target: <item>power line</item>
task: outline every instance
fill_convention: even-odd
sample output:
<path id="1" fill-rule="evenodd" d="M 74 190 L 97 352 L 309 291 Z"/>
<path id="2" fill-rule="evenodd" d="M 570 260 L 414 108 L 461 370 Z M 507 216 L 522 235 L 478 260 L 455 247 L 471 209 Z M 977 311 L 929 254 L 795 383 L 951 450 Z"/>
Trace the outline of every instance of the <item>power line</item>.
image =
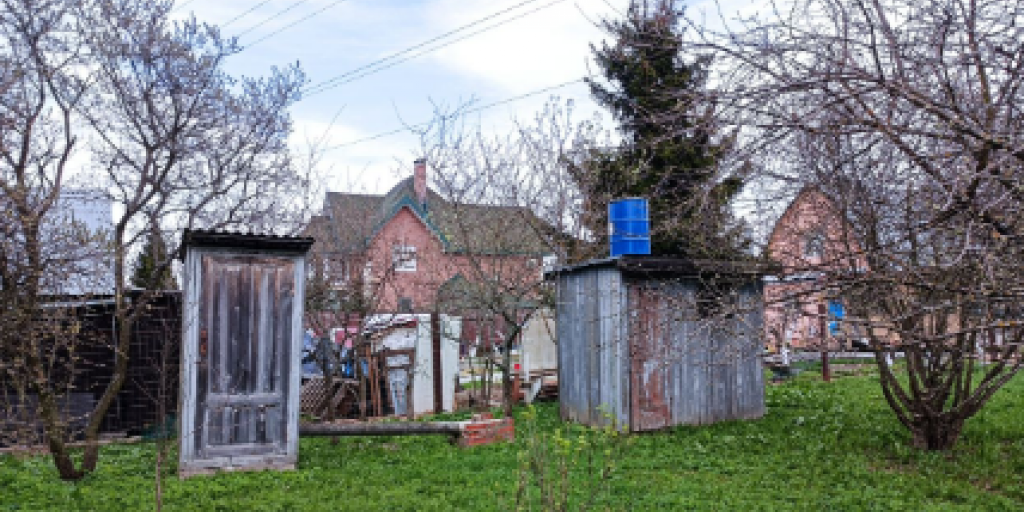
<path id="1" fill-rule="evenodd" d="M 288 7 L 271 16 L 239 33 L 235 35 L 236 38 L 246 34 L 275 19 L 301 5 L 309 1 L 307 0 L 299 0 Z"/>
<path id="2" fill-rule="evenodd" d="M 272 0 L 264 0 L 231 19 L 226 22 L 219 27 L 224 28 L 259 8 L 271 1 Z"/>
<path id="3" fill-rule="evenodd" d="M 183 3 L 171 9 L 168 13 L 169 14 L 173 14 L 173 13 L 185 8 L 186 7 L 190 4 L 194 2 L 196 0 L 188 0 Z"/>
<path id="4" fill-rule="evenodd" d="M 584 77 L 547 87 L 477 107 L 470 109 L 458 114 L 460 117 L 479 112 L 555 90 L 584 81 Z M 323 150 L 327 151 L 337 149 L 375 140 L 388 136 L 403 132 L 411 128 L 416 128 L 425 127 L 431 123 L 427 121 L 408 126 L 399 128 L 360 139 L 328 147 Z"/>
<path id="5" fill-rule="evenodd" d="M 348 0 L 335 0 L 335 1 L 309 14 L 282 27 L 277 30 L 265 35 L 251 43 L 244 45 L 242 49 L 247 49 L 261 42 L 266 40 L 279 33 L 290 28 L 315 16 Z"/>
<path id="6" fill-rule="evenodd" d="M 412 59 L 446 47 L 484 32 L 488 31 L 564 1 L 566 0 L 554 0 L 548 3 L 486 27 L 440 45 L 434 46 L 416 53 L 415 51 L 508 13 L 541 0 L 526 0 L 517 4 L 479 19 L 390 55 L 354 69 L 309 87 L 304 92 L 304 97 L 308 97 L 351 82 L 372 74 L 379 72 Z"/>

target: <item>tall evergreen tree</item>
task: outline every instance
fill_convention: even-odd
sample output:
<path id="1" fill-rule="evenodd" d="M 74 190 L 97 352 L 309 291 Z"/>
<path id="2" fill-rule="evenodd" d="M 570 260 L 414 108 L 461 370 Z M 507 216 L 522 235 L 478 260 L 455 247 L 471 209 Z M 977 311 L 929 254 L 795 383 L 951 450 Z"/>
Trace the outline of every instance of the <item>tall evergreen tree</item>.
<path id="1" fill-rule="evenodd" d="M 131 283 L 135 288 L 150 290 L 177 290 L 177 284 L 173 276 L 169 265 L 159 269 L 160 265 L 167 261 L 169 257 L 167 246 L 158 230 L 151 230 L 146 242 L 138 256 L 132 273 Z"/>
<path id="2" fill-rule="evenodd" d="M 693 93 L 705 87 L 711 58 L 699 55 L 688 62 L 681 53 L 683 30 L 681 23 L 682 7 L 674 0 L 633 0 L 624 19 L 605 19 L 601 26 L 614 40 L 591 48 L 605 80 L 587 80 L 596 101 L 610 110 L 618 125 L 622 141 L 619 148 L 596 150 L 572 170 L 575 179 L 587 198 L 588 226 L 596 233 L 604 232 L 607 221 L 607 203 L 612 199 L 635 196 L 648 198 L 650 204 L 653 253 L 695 257 L 733 257 L 742 252 L 746 244 L 740 228 L 730 212 L 729 202 L 741 189 L 743 181 L 737 178 L 719 179 L 716 164 L 725 147 L 703 118 L 709 105 L 700 105 Z"/>

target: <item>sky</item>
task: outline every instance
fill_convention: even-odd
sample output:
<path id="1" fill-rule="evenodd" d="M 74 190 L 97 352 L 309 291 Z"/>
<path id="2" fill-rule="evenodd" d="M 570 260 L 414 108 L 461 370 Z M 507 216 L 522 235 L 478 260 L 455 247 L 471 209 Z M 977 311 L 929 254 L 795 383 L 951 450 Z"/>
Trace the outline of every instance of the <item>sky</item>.
<path id="1" fill-rule="evenodd" d="M 243 51 L 227 60 L 227 71 L 236 76 L 264 76 L 275 66 L 282 67 L 298 62 L 312 87 L 337 77 L 343 78 L 332 86 L 306 95 L 292 110 L 294 128 L 291 143 L 298 150 L 308 147 L 308 141 L 323 139 L 322 169 L 327 171 L 323 189 L 338 191 L 382 193 L 411 173 L 419 144 L 416 137 L 401 127 L 430 121 L 436 104 L 450 108 L 470 102 L 481 110 L 466 120 L 498 134 L 511 129 L 514 119 L 530 120 L 552 96 L 572 101 L 577 121 L 600 114 L 606 122 L 610 118 L 592 101 L 581 77 L 598 71 L 592 63 L 590 45 L 607 37 L 596 24 L 599 19 L 624 13 L 629 0 L 178 0 L 171 17 L 195 16 L 198 20 L 221 26 L 224 34 L 237 37 Z M 689 6 L 689 14 L 719 9 L 711 2 L 706 1 Z M 747 7 L 752 0 L 727 0 L 728 7 L 737 9 Z M 458 32 L 423 46 L 417 46 L 461 28 Z"/>

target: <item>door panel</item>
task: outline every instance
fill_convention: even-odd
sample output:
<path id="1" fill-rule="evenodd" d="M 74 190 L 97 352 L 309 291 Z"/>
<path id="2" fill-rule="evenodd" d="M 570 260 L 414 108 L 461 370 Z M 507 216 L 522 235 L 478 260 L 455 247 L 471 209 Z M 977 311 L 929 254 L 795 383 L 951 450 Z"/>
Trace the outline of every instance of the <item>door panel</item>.
<path id="1" fill-rule="evenodd" d="M 632 320 L 633 324 L 630 337 L 632 422 L 631 429 L 635 431 L 654 430 L 670 425 L 670 417 L 667 380 L 670 361 L 668 347 L 668 328 L 664 323 L 669 316 L 662 309 L 665 303 L 661 300 L 660 291 L 652 287 L 633 286 L 630 290 L 630 302 L 633 309 Z"/>
<path id="2" fill-rule="evenodd" d="M 261 455 L 285 452 L 285 410 L 291 343 L 291 309 L 294 292 L 294 264 L 289 260 L 220 255 L 204 255 L 201 262 L 204 286 L 200 300 L 200 361 L 197 376 L 197 404 L 196 427 L 201 433 L 196 437 L 197 451 L 201 457 L 215 457 L 233 454 L 244 455 Z"/>

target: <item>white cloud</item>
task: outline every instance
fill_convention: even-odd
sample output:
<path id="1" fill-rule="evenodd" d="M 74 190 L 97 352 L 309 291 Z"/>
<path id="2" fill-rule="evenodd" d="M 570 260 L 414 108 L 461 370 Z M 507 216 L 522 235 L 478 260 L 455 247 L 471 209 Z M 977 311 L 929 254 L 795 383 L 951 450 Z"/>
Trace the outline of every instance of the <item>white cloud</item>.
<path id="1" fill-rule="evenodd" d="M 602 17 L 614 14 L 612 6 L 627 4 L 626 0 L 610 0 L 609 5 L 597 0 L 578 4 L 571 1 L 564 1 L 539 10 L 438 51 L 431 56 L 432 60 L 458 73 L 484 80 L 494 88 L 508 94 L 517 94 L 582 77 L 586 74 L 590 52 L 589 43 L 599 41 L 604 34 L 593 24 Z M 453 29 L 517 4 L 522 0 L 504 0 L 500 2 L 466 2 L 458 0 L 437 0 L 431 6 L 427 18 L 439 33 Z M 549 4 L 553 0 L 545 0 L 530 4 L 480 26 L 485 27 Z"/>

